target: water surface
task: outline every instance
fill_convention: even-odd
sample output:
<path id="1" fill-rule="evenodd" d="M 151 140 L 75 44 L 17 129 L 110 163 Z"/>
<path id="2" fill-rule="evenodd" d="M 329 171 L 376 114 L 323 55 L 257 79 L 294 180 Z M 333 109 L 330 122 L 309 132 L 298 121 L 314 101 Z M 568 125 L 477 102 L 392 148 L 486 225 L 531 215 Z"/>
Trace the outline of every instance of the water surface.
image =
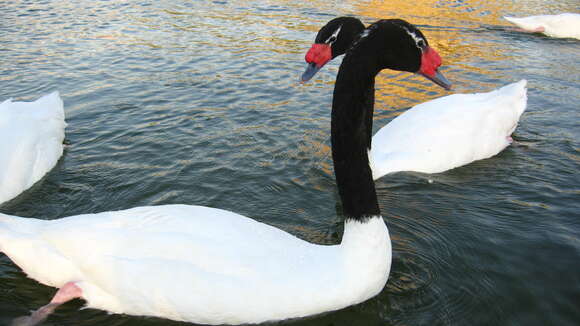
<path id="1" fill-rule="evenodd" d="M 276 226 L 311 242 L 333 244 L 340 241 L 342 215 L 334 179 L 329 145 L 331 95 L 340 59 L 331 63 L 307 85 L 296 83 L 305 66 L 303 58 L 317 31 L 327 21 L 338 15 L 354 15 L 369 23 L 381 18 L 399 17 L 417 24 L 444 59 L 443 73 L 454 83 L 454 92 L 484 92 L 524 78 L 529 81 L 528 107 L 514 135 L 516 142 L 497 156 L 440 174 L 397 173 L 377 181 L 379 202 L 393 239 L 394 257 L 390 280 L 381 294 L 365 303 L 317 317 L 286 323 L 299 325 L 580 325 L 580 190 L 579 65 L 580 41 L 514 32 L 500 17 L 580 11 L 576 1 L 481 1 L 475 0 L 435 1 L 231 1 L 42 1 L 5 2 L 0 17 L 0 99 L 32 100 L 55 89 L 62 93 L 67 119 L 66 150 L 58 165 L 30 190 L 0 207 L 3 213 L 50 219 L 76 214 L 124 209 L 136 206 L 181 203 L 224 208 Z M 384 72 L 377 79 L 375 131 L 416 103 L 450 94 L 425 80 L 406 73 Z M 0 256 L 0 325 L 48 302 L 55 290 L 30 280 L 4 256 Z M 82 301 L 65 304 L 44 325 L 178 325 L 168 320 L 115 315 L 93 309 L 80 310 Z"/>

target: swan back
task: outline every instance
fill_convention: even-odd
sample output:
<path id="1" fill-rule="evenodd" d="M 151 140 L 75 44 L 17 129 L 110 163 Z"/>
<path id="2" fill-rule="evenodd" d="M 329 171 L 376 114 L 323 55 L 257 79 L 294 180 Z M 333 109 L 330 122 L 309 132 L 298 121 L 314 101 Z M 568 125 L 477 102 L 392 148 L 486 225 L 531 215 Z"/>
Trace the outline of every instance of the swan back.
<path id="1" fill-rule="evenodd" d="M 420 104 L 403 113 L 377 132 L 373 138 L 370 155 L 374 178 L 376 179 L 388 173 L 400 171 L 414 171 L 426 173 L 438 173 L 482 159 L 494 156 L 510 144 L 509 136 L 515 129 L 521 115 L 525 110 L 527 101 L 526 90 L 527 81 L 523 80 L 487 93 L 469 94 L 455 94 Z"/>
<path id="2" fill-rule="evenodd" d="M 556 15 L 541 15 L 518 18 L 505 16 L 505 19 L 521 28 L 525 30 L 534 32 L 539 31 L 549 36 L 554 37 L 567 38 L 565 37 L 580 39 L 580 14 L 572 13 L 564 13 Z"/>
<path id="3" fill-rule="evenodd" d="M 64 130 L 66 126 L 64 115 L 63 103 L 57 91 L 32 102 L 14 102 L 10 99 L 0 103 L 0 203 L 7 201 L 15 197 L 38 181 L 50 170 L 55 166 L 63 151 Z"/>

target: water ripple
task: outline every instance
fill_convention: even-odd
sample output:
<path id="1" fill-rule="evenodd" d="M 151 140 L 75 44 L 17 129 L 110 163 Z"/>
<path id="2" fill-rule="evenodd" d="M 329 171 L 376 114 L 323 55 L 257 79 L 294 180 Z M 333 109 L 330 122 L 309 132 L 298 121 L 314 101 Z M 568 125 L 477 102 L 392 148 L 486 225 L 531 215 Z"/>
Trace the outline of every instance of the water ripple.
<path id="1" fill-rule="evenodd" d="M 309 2 L 204 1 L 54 1 L 3 2 L 0 53 L 0 99 L 31 100 L 48 91 L 59 90 L 64 99 L 68 124 L 65 155 L 47 176 L 22 195 L 0 207 L 2 212 L 53 219 L 63 216 L 148 205 L 184 203 L 228 209 L 291 232 L 301 238 L 326 245 L 340 242 L 342 213 L 334 180 L 330 150 L 330 107 L 333 85 L 341 59 L 331 62 L 308 84 L 296 83 L 304 67 L 304 55 L 320 26 L 337 15 L 354 15 L 369 23 L 379 18 L 402 17 L 418 25 L 443 58 L 442 72 L 454 83 L 456 92 L 484 92 L 523 78 L 529 80 L 528 107 L 514 135 L 515 143 L 495 157 L 440 174 L 398 173 L 376 181 L 379 203 L 393 240 L 393 266 L 388 284 L 380 295 L 362 304 L 324 315 L 288 323 L 307 325 L 578 325 L 580 234 L 578 214 L 580 152 L 577 104 L 579 78 L 577 72 L 579 42 L 516 32 L 501 17 L 577 10 L 577 3 L 569 0 L 517 2 L 509 1 L 450 0 Z M 377 79 L 375 131 L 409 108 L 423 101 L 450 94 L 416 75 L 394 72 L 382 72 Z M 0 323 L 4 324 L 46 303 L 54 291 L 27 278 L 4 256 L 0 256 Z M 159 319 L 113 315 L 90 309 L 80 310 L 80 301 L 61 308 L 45 324 L 74 325 L 184 325 Z"/>

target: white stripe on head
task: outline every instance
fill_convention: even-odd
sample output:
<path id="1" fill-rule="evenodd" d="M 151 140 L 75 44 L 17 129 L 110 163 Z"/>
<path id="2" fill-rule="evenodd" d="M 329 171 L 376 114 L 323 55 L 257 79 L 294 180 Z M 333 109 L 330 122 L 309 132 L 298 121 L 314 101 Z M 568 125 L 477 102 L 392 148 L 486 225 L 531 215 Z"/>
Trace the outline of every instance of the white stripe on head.
<path id="1" fill-rule="evenodd" d="M 410 30 L 406 27 L 405 26 L 401 26 L 406 32 L 415 42 L 416 45 L 419 49 L 422 52 L 426 44 L 426 43 L 425 39 L 418 35 L 414 32 Z"/>
<path id="2" fill-rule="evenodd" d="M 324 43 L 327 44 L 331 45 L 332 44 L 336 41 L 339 33 L 342 27 L 342 25 L 340 25 L 335 31 Z"/>

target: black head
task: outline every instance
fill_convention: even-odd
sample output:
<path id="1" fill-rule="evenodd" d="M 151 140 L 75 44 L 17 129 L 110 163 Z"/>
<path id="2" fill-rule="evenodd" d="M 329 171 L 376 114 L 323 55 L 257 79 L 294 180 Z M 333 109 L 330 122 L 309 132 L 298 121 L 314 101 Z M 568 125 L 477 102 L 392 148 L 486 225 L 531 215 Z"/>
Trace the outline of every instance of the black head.
<path id="1" fill-rule="evenodd" d="M 308 66 L 302 77 L 302 82 L 308 81 L 329 61 L 340 55 L 344 54 L 351 45 L 353 41 L 364 29 L 364 25 L 359 19 L 352 17 L 339 17 L 330 21 L 320 29 L 311 48 L 307 53 L 305 57 Z"/>
<path id="2" fill-rule="evenodd" d="M 388 69 L 421 74 L 445 89 L 450 89 L 451 85 L 442 74 L 438 73 L 438 69 L 441 64 L 441 59 L 437 52 L 430 47 L 427 40 L 420 30 L 413 25 L 403 20 L 397 19 L 389 19 L 375 22 L 358 35 L 348 52 L 357 53 L 357 56 L 367 57 L 369 59 L 360 61 L 369 69 L 375 69 L 377 74 L 381 69 Z"/>
<path id="3" fill-rule="evenodd" d="M 326 44 L 331 45 L 332 55 L 332 59 L 345 53 L 346 51 L 351 45 L 353 41 L 365 28 L 362 22 L 358 18 L 350 17 L 339 17 L 330 21 L 319 30 L 315 39 L 315 44 Z"/>

